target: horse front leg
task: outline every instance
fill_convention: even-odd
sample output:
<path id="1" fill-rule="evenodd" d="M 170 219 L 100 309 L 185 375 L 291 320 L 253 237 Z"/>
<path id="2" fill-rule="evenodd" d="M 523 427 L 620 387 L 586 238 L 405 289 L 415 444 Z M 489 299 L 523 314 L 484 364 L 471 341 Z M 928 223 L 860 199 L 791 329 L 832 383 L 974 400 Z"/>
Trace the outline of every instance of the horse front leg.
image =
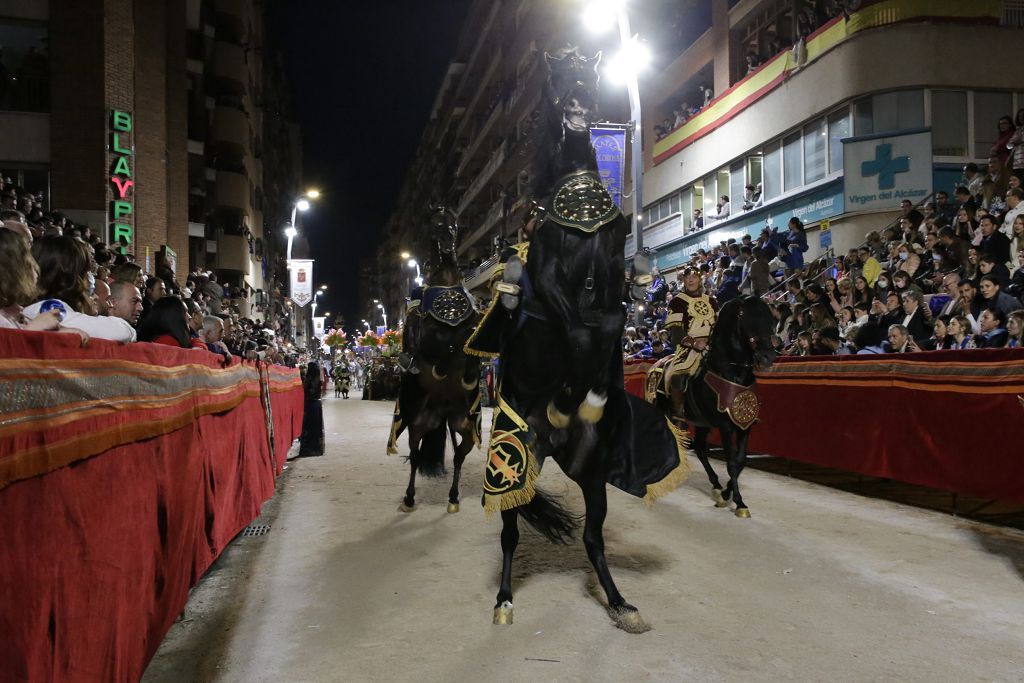
<path id="1" fill-rule="evenodd" d="M 501 512 L 503 525 L 501 536 L 501 544 L 503 557 L 501 582 L 494 609 L 493 620 L 494 625 L 511 625 L 513 621 L 513 612 L 511 580 L 513 556 L 519 541 L 518 514 L 515 509 Z"/>
<path id="2" fill-rule="evenodd" d="M 729 460 L 730 485 L 733 493 L 732 497 L 736 505 L 735 516 L 742 518 L 750 518 L 750 511 L 742 498 L 738 484 L 738 479 L 745 466 L 749 434 L 749 430 L 738 430 L 736 434 L 736 446 Z"/>
<path id="3" fill-rule="evenodd" d="M 716 501 L 716 507 L 727 507 L 734 494 L 736 482 L 734 475 L 734 456 L 735 452 L 734 443 L 735 432 L 730 422 L 719 427 L 722 448 L 726 459 L 728 473 L 730 478 L 725 487 L 721 492 L 721 502 Z"/>
<path id="4" fill-rule="evenodd" d="M 707 439 L 710 431 L 710 428 L 695 426 L 694 441 L 694 448 L 699 460 L 704 468 L 712 486 L 712 497 L 715 503 L 716 507 L 725 507 L 729 504 L 722 496 L 720 481 L 716 473 L 709 460 Z"/>
<path id="5" fill-rule="evenodd" d="M 447 508 L 447 513 L 455 513 L 459 512 L 460 497 L 459 492 L 459 485 L 462 465 L 467 455 L 473 446 L 472 427 L 468 417 L 464 417 L 459 431 L 449 424 L 449 431 L 454 450 L 453 461 L 453 467 L 454 471 L 452 483 L 449 493 L 449 500 Z M 456 441 L 456 433 L 462 440 Z"/>
<path id="6" fill-rule="evenodd" d="M 630 633 L 643 633 L 651 628 L 641 616 L 637 608 L 627 602 L 616 587 L 607 564 L 603 535 L 603 525 L 607 512 L 607 500 L 605 479 L 599 471 L 592 469 L 586 478 L 580 484 L 584 495 L 586 510 L 586 518 L 583 538 L 588 557 L 596 573 L 608 600 L 609 612 L 618 627 Z"/>
<path id="7" fill-rule="evenodd" d="M 413 425 L 409 425 L 409 434 L 410 452 L 409 456 L 410 474 L 408 485 L 403 501 L 398 508 L 400 512 L 408 513 L 413 511 L 415 504 L 415 494 L 416 462 L 418 455 L 419 447 L 423 432 L 422 428 Z"/>

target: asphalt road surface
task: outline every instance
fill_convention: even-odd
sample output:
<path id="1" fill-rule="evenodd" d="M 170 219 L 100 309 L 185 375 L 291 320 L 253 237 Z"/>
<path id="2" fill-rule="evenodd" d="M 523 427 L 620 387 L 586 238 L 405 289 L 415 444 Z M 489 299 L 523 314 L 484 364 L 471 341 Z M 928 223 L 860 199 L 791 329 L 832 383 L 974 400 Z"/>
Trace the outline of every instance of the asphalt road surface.
<path id="1" fill-rule="evenodd" d="M 1024 534 L 749 469 L 742 480 L 752 519 L 741 519 L 711 504 L 708 482 L 695 458 L 690 480 L 651 509 L 627 495 L 610 488 L 606 535 L 609 563 L 621 591 L 654 628 L 635 636 L 613 627 L 581 542 L 560 548 L 525 530 L 515 561 L 515 624 L 495 627 L 490 621 L 500 572 L 499 519 L 486 520 L 479 505 L 484 452 L 472 451 L 464 469 L 461 512 L 446 514 L 448 481 L 419 479 L 417 508 L 407 515 L 398 511 L 409 469 L 400 457 L 384 455 L 392 406 L 385 402 L 325 399 L 326 456 L 293 461 L 257 523 L 272 527 L 265 536 L 237 538 L 202 582 L 146 672 L 146 683 L 194 681 L 716 681 L 756 680 L 859 681 L 889 679 L 923 681 L 1024 680 Z M 579 492 L 550 462 L 539 481 L 546 490 L 565 494 L 572 507 L 583 510 Z"/>

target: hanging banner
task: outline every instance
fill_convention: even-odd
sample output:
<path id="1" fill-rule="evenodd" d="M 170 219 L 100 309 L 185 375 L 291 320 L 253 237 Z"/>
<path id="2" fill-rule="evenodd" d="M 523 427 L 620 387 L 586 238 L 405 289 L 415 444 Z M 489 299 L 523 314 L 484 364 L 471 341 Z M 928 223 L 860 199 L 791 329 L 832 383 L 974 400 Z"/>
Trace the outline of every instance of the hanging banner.
<path id="1" fill-rule="evenodd" d="M 298 307 L 303 307 L 312 301 L 312 280 L 313 260 L 297 260 L 293 259 L 290 262 L 290 298 Z"/>
<path id="2" fill-rule="evenodd" d="M 626 131 L 624 127 L 605 127 L 595 126 L 590 129 L 591 141 L 595 151 L 600 179 L 620 209 L 622 205 L 622 191 L 625 165 Z"/>
<path id="3" fill-rule="evenodd" d="M 314 337 L 319 339 L 324 337 L 325 331 L 325 316 L 314 316 L 313 319 L 314 333 Z"/>

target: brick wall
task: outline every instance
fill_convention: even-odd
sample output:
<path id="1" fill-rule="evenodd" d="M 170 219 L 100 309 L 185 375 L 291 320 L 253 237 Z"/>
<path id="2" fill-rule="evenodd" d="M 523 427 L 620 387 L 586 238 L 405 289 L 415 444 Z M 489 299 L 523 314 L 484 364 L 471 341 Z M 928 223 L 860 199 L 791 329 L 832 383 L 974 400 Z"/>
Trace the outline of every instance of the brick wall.
<path id="1" fill-rule="evenodd" d="M 136 259 L 143 264 L 147 256 L 151 272 L 155 267 L 155 254 L 166 241 L 167 231 L 167 166 L 168 156 L 167 133 L 166 34 L 165 3 L 148 0 L 135 0 L 134 102 L 135 124 L 135 178 L 136 182 L 135 213 Z"/>
<path id="2" fill-rule="evenodd" d="M 189 260 L 188 227 L 188 155 L 187 151 L 188 131 L 188 99 L 186 63 L 187 59 L 186 44 L 186 0 L 166 0 L 166 117 L 167 131 L 166 136 L 168 153 L 166 179 L 167 183 L 166 220 L 167 243 L 178 254 L 177 273 L 179 282 L 183 284 L 191 267 Z"/>

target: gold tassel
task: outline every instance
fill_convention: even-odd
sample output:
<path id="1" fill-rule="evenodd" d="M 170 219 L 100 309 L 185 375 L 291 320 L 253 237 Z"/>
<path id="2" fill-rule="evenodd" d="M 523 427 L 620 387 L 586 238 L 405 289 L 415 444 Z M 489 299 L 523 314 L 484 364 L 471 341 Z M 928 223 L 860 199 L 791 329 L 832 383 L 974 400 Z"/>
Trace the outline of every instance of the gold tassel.
<path id="1" fill-rule="evenodd" d="M 666 424 L 675 438 L 679 460 L 679 465 L 660 481 L 648 485 L 643 499 L 646 507 L 652 507 L 655 501 L 676 489 L 688 478 L 691 470 L 687 455 L 689 444 L 689 436 L 688 432 L 680 429 L 674 425 L 666 418 Z"/>

